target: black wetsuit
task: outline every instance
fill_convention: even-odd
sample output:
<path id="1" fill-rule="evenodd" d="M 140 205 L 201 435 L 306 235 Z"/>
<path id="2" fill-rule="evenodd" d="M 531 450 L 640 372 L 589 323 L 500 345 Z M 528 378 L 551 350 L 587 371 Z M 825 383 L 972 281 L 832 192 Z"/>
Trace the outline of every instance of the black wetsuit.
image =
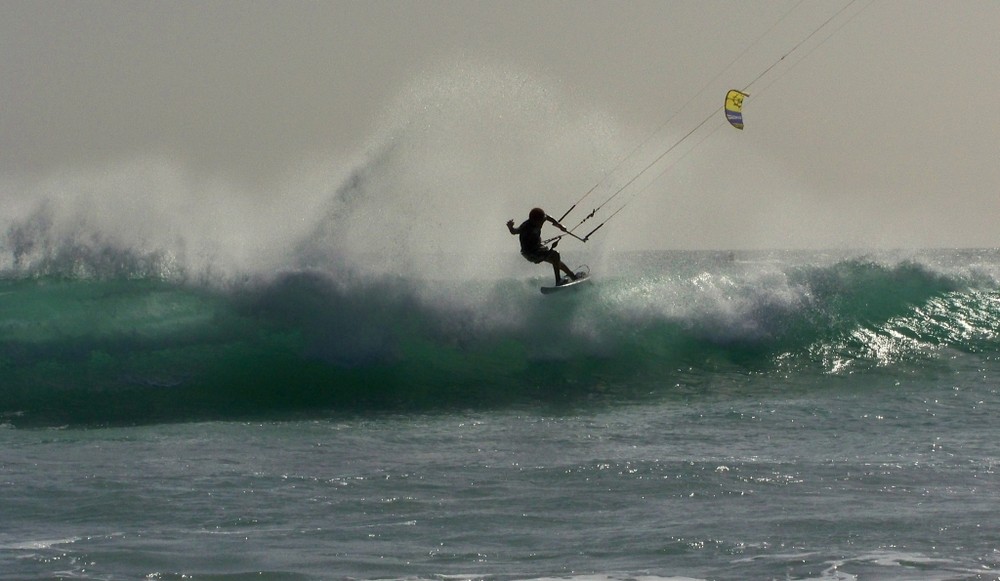
<path id="1" fill-rule="evenodd" d="M 541 243 L 541 230 L 544 222 L 535 226 L 530 219 L 525 221 L 517 228 L 521 247 L 521 254 L 528 260 L 536 264 L 545 261 L 549 256 L 552 251 Z"/>

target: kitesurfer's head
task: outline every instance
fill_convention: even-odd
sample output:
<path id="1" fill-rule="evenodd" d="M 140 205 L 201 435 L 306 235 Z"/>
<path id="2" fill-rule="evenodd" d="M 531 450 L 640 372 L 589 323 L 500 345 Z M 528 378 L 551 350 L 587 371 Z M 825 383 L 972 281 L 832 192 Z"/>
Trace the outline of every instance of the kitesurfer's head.
<path id="1" fill-rule="evenodd" d="M 546 215 L 543 209 L 537 207 L 532 209 L 529 213 L 529 220 L 536 223 L 540 223 L 545 221 Z"/>

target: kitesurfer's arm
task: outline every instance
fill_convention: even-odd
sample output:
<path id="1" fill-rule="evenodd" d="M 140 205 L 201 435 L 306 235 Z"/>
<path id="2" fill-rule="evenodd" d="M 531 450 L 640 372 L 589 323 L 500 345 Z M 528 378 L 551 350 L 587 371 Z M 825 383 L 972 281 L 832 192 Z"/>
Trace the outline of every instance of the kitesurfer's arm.
<path id="1" fill-rule="evenodd" d="M 509 230 L 512 235 L 515 235 L 520 233 L 519 229 L 514 226 L 514 222 L 515 223 L 513 219 L 510 219 L 506 224 Z"/>
<path id="2" fill-rule="evenodd" d="M 563 232 L 567 232 L 566 228 L 563 226 L 555 219 L 550 216 L 546 215 L 546 220 L 552 224 L 557 228 Z"/>

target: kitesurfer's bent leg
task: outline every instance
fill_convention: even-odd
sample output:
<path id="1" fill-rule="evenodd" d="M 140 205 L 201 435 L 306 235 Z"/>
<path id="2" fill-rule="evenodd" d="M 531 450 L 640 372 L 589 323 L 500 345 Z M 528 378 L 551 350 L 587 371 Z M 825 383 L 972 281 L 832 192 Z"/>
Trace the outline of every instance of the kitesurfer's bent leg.
<path id="1" fill-rule="evenodd" d="M 556 250 L 551 250 L 545 260 L 548 263 L 552 264 L 555 278 L 556 285 L 558 286 L 560 281 L 560 275 L 559 277 L 560 270 L 566 274 L 571 280 L 576 280 L 577 276 L 575 274 L 566 264 L 561 261 L 560 255 Z"/>

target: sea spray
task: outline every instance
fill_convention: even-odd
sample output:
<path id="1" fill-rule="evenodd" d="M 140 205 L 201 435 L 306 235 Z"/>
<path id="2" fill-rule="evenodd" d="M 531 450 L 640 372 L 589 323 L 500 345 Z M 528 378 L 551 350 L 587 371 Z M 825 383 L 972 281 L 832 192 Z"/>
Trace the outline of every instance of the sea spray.
<path id="1" fill-rule="evenodd" d="M 245 276 L 278 268 L 288 262 L 288 245 L 301 237 L 302 219 L 288 211 L 289 206 L 308 216 L 316 202 L 314 193 L 302 191 L 275 200 L 258 191 L 239 190 L 220 180 L 196 177 L 166 159 L 155 158 L 118 163 L 99 170 L 66 170 L 33 184 L 19 184 L 12 196 L 20 202 L 4 215 L 4 227 L 0 234 L 0 254 L 4 277 L 62 276 L 98 279 L 127 278 L 154 278 L 217 286 Z"/>
<path id="2" fill-rule="evenodd" d="M 152 277 L 219 287 L 248 278 L 266 278 L 282 272 L 315 269 L 339 275 L 349 269 L 353 276 L 393 275 L 426 279 L 460 279 L 534 276 L 539 269 L 518 258 L 516 245 L 503 226 L 507 219 L 520 217 L 537 204 L 559 211 L 582 189 L 589 187 L 622 151 L 614 121 L 599 111 L 575 108 L 553 83 L 505 65 L 461 59 L 417 77 L 385 113 L 369 142 L 360 151 L 302 165 L 281 180 L 251 185 L 208 173 L 195 174 L 169 158 L 142 155 L 92 168 L 67 168 L 39 180 L 6 181 L 0 226 L 0 267 L 5 276 Z M 570 260 L 579 262 L 600 260 L 606 251 L 599 242 L 562 248 Z"/>
<path id="3" fill-rule="evenodd" d="M 499 278 L 538 271 L 517 256 L 517 244 L 503 225 L 509 219 L 523 219 L 532 206 L 544 206 L 553 214 L 560 213 L 599 177 L 593 168 L 607 168 L 621 150 L 613 123 L 599 112 L 571 109 L 551 86 L 521 72 L 494 65 L 463 64 L 427 74 L 409 88 L 388 115 L 367 157 L 334 192 L 312 235 L 306 238 L 298 252 L 306 264 L 324 269 L 347 266 L 373 275 L 392 274 L 425 279 L 451 279 Z M 606 251 L 600 242 L 584 246 L 578 243 L 562 245 L 568 260 L 596 260 Z"/>

